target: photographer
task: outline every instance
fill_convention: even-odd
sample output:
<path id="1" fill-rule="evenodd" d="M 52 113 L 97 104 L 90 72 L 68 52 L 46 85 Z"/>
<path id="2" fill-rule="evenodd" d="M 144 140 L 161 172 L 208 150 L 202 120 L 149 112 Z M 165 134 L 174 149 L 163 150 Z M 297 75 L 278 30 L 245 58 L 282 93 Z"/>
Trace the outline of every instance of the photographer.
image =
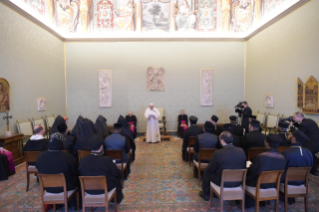
<path id="1" fill-rule="evenodd" d="M 312 175 L 318 176 L 317 167 L 317 159 L 315 155 L 319 150 L 319 129 L 317 123 L 311 119 L 305 119 L 303 113 L 299 112 L 295 112 L 293 116 L 293 122 L 290 118 L 290 127 L 291 131 L 295 131 L 294 126 L 296 127 L 305 134 L 309 137 L 309 140 L 305 142 L 302 146 L 307 148 L 312 152 L 313 156 L 313 166 L 311 172 Z M 292 139 L 292 135 L 289 135 L 288 140 Z"/>
<path id="2" fill-rule="evenodd" d="M 252 114 L 252 111 L 250 107 L 249 107 L 247 102 L 245 101 L 243 101 L 242 104 L 242 127 L 245 128 L 245 132 L 248 132 L 249 128 L 248 130 L 249 122 L 249 118 Z"/>

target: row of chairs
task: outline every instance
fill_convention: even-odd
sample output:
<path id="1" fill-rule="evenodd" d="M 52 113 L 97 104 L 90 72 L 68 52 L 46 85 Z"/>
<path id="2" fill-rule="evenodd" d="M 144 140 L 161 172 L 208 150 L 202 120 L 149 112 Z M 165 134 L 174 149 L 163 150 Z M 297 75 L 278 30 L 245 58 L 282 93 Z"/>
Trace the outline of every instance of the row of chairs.
<path id="1" fill-rule="evenodd" d="M 55 116 L 53 115 L 51 116 L 47 116 L 36 119 L 31 118 L 33 119 L 27 121 L 23 121 L 19 122 L 18 119 L 16 122 L 19 135 L 20 134 L 24 134 L 24 136 L 29 137 L 33 135 L 34 134 L 33 131 L 34 126 L 40 124 L 45 127 L 47 133 L 49 131 L 53 124 L 55 120 Z"/>

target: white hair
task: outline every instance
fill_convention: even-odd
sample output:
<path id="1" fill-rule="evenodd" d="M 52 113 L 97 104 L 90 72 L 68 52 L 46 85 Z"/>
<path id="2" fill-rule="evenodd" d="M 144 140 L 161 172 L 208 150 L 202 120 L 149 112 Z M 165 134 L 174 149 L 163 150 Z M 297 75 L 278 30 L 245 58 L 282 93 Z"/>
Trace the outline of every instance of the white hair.
<path id="1" fill-rule="evenodd" d="M 154 104 L 152 103 L 148 104 L 151 106 L 152 104 L 154 107 Z"/>

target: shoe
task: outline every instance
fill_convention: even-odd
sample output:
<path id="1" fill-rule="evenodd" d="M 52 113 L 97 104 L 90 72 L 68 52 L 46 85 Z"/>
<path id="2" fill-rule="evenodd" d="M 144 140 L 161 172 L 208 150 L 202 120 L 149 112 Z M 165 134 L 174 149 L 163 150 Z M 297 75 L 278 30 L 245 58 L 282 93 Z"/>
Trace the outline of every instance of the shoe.
<path id="1" fill-rule="evenodd" d="M 204 191 L 200 191 L 199 194 L 199 196 L 203 198 L 205 201 L 209 201 L 209 196 L 207 196 L 202 192 Z"/>
<path id="2" fill-rule="evenodd" d="M 157 142 L 153 142 L 155 143 L 159 143 L 159 141 L 155 141 Z"/>
<path id="3" fill-rule="evenodd" d="M 315 176 L 318 176 L 318 172 L 311 171 L 310 173 Z"/>

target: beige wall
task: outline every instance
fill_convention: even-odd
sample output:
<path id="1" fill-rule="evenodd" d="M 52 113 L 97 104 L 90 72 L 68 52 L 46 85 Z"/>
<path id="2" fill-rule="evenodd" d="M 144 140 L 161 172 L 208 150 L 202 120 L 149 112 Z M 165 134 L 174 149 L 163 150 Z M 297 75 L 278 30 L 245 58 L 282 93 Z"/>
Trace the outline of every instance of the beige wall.
<path id="1" fill-rule="evenodd" d="M 46 115 L 58 114 L 65 115 L 66 111 L 65 104 L 64 60 L 63 42 L 4 5 L 0 2 L 0 21 L 1 25 L 0 36 L 0 77 L 6 79 L 10 85 L 10 105 L 11 109 L 10 114 L 14 117 L 11 121 L 11 132 L 17 132 L 15 120 L 25 120 L 33 118 L 39 118 Z M 43 97 L 47 99 L 47 110 L 42 112 L 37 111 L 37 97 Z M 5 121 L 1 119 L 6 113 L 0 113 L 0 135 L 4 134 L 6 130 Z"/>
<path id="2" fill-rule="evenodd" d="M 274 114 L 292 115 L 296 111 L 300 110 L 297 106 L 297 76 L 305 83 L 312 74 L 319 81 L 319 18 L 318 13 L 319 5 L 319 1 L 313 0 L 294 12 L 255 36 L 247 42 L 247 53 L 246 57 L 247 61 L 246 78 L 246 99 L 252 108 L 254 113 L 258 111 Z M 263 100 L 266 94 L 274 94 L 274 109 L 265 109 Z M 318 122 L 319 117 L 315 115 L 306 115 Z"/>
<path id="3" fill-rule="evenodd" d="M 177 130 L 177 119 L 180 109 L 184 108 L 188 115 L 196 115 L 202 123 L 210 118 L 212 114 L 217 114 L 222 122 L 228 121 L 228 115 L 234 113 L 233 107 L 244 98 L 244 42 L 124 42 L 118 43 L 66 43 L 67 95 L 68 115 L 70 119 L 70 126 L 72 126 L 80 114 L 93 120 L 100 114 L 104 115 L 108 120 L 108 124 L 112 124 L 117 121 L 119 114 L 126 115 L 128 110 L 132 110 L 137 116 L 139 122 L 138 131 L 146 131 L 144 112 L 149 103 L 153 102 L 156 107 L 163 107 L 168 120 L 168 130 Z M 98 83 L 98 73 L 99 69 L 111 69 L 113 78 L 113 102 L 111 108 L 99 108 Z M 200 68 L 212 68 L 214 72 L 214 107 L 200 107 Z M 146 92 L 146 71 L 149 66 L 156 68 L 161 67 L 165 68 L 165 82 L 166 86 L 164 92 Z"/>

